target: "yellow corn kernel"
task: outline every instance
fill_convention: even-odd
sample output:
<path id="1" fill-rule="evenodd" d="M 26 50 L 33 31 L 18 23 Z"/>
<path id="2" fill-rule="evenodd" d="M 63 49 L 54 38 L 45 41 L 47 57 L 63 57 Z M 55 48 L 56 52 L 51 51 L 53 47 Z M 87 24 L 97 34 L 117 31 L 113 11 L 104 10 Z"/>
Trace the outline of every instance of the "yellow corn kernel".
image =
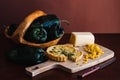
<path id="1" fill-rule="evenodd" d="M 77 62 L 77 65 L 81 65 L 81 63 L 79 62 Z"/>
<path id="2" fill-rule="evenodd" d="M 84 58 L 88 59 L 89 57 L 89 55 L 87 54 L 83 56 L 85 57 Z"/>
<path id="3" fill-rule="evenodd" d="M 88 63 L 88 61 L 83 61 L 84 64 Z"/>
<path id="4" fill-rule="evenodd" d="M 96 52 L 94 51 L 91 53 L 94 55 L 96 55 Z"/>

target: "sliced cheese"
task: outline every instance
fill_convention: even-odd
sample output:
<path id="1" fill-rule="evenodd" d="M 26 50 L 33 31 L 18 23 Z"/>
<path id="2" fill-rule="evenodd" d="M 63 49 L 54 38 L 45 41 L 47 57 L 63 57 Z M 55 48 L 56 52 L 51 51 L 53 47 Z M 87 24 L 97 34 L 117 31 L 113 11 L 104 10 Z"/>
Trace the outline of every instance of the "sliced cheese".
<path id="1" fill-rule="evenodd" d="M 89 44 L 93 44 L 95 40 L 94 35 L 90 32 L 72 32 L 71 35 L 70 39 L 70 43 L 71 43 L 75 46 L 83 46 Z"/>

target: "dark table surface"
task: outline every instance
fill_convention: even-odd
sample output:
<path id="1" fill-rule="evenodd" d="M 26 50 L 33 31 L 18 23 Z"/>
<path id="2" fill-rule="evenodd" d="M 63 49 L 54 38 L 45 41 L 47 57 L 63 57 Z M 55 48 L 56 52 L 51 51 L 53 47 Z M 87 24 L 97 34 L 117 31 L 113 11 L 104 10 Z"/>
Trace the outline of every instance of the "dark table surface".
<path id="1" fill-rule="evenodd" d="M 0 32 L 0 80 L 77 80 L 76 75 L 80 74 L 82 72 L 80 71 L 73 74 L 65 72 L 60 69 L 53 69 L 40 74 L 34 77 L 31 77 L 26 74 L 25 69 L 26 66 L 24 65 L 16 64 L 6 60 L 5 56 L 3 55 L 10 50 L 15 46 L 17 45 L 15 44 L 4 36 L 3 31 L 2 29 Z M 115 57 L 117 58 L 116 62 L 115 62 L 112 64 L 101 70 L 96 71 L 96 72 L 89 75 L 83 78 L 83 80 L 120 80 L 120 34 L 98 34 L 94 33 L 95 37 L 95 41 L 96 43 L 108 48 L 114 51 L 115 53 Z M 65 34 L 61 40 L 60 43 L 67 43 L 69 40 L 70 34 Z"/>

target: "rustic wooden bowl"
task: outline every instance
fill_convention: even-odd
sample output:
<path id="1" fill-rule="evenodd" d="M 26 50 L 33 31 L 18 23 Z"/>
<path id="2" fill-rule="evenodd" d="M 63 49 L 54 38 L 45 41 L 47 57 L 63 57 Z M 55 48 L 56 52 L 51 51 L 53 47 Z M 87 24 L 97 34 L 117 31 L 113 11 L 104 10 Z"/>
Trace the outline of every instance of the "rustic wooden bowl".
<path id="1" fill-rule="evenodd" d="M 27 30 L 30 26 L 33 21 L 37 18 L 41 16 L 45 15 L 47 14 L 42 11 L 38 10 L 36 10 L 36 11 L 27 16 L 21 23 L 12 35 L 13 36 L 8 35 L 9 25 L 7 28 L 6 26 L 5 32 L 5 36 L 10 39 L 16 42 L 17 43 L 24 44 L 30 46 L 44 48 L 48 48 L 46 47 L 52 46 L 56 44 L 57 44 L 64 34 L 60 37 L 54 40 L 48 42 L 42 43 L 38 43 L 30 42 L 26 40 L 23 38 Z"/>

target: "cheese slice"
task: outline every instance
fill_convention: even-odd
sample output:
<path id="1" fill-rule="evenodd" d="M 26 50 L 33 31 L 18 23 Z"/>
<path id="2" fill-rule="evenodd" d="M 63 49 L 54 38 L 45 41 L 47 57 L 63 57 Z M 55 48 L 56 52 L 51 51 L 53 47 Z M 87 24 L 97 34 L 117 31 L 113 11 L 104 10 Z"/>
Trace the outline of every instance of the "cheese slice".
<path id="1" fill-rule="evenodd" d="M 70 38 L 70 43 L 71 43 L 75 46 L 83 46 L 89 44 L 93 44 L 95 40 L 94 35 L 90 32 L 72 32 Z"/>

